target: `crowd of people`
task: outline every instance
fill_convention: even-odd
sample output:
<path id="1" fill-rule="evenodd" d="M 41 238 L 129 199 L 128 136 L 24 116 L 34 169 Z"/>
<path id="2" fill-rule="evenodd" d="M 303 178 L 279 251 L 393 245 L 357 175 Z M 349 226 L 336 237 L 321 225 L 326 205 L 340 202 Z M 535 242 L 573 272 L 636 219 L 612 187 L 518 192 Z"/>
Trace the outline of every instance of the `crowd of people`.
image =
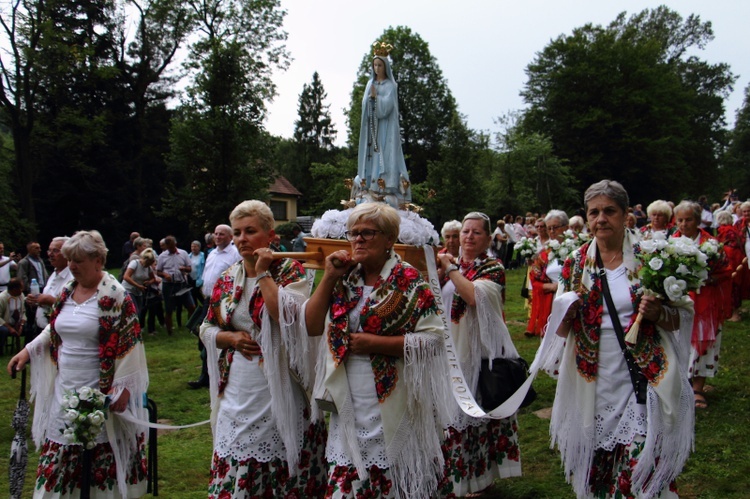
<path id="1" fill-rule="evenodd" d="M 23 259 L 0 248 L 0 347 L 27 331 L 29 341 L 10 360 L 8 371 L 20 370 L 31 360 L 36 407 L 32 435 L 40 450 L 35 497 L 57 497 L 80 490 L 83 447 L 63 437 L 69 422 L 60 408 L 71 392 L 90 385 L 110 395 L 110 411 L 120 415 L 93 442 L 91 497 L 139 497 L 146 492 L 145 430 L 142 397 L 149 385 L 141 326 L 154 335 L 157 319 L 171 336 L 184 307 L 199 338 L 202 372 L 189 388 L 209 388 L 214 445 L 208 497 L 292 496 L 303 497 L 477 497 L 496 480 L 522 474 L 517 416 L 498 419 L 465 413 L 450 387 L 444 334 L 449 334 L 461 369 L 474 397 L 483 359 L 519 356 L 505 324 L 505 268 L 525 268 L 530 306 L 526 337 L 542 338 L 537 360 L 558 381 L 551 422 L 552 441 L 560 450 L 567 477 L 579 497 L 625 497 L 636 489 L 641 497 L 676 497 L 675 481 L 693 446 L 694 412 L 706 408 L 707 379 L 717 375 L 723 322 L 741 320 L 740 302 L 750 295 L 750 276 L 746 256 L 750 250 L 750 202 L 735 203 L 730 192 L 719 207 L 688 201 L 630 206 L 626 190 L 615 181 L 601 181 L 585 191 L 583 212 L 570 217 L 563 211 L 505 217 L 494 225 L 486 214 L 475 211 L 442 226 L 443 246 L 437 253 L 438 297 L 420 272 L 394 252 L 401 220 L 396 210 L 384 203 L 361 203 L 349 215 L 346 236 L 351 246 L 326 256 L 324 272 L 314 291 L 299 261 L 273 254 L 281 248 L 271 211 L 263 201 L 243 201 L 205 240 L 211 251 L 203 254 L 199 240 L 183 251 L 173 236 L 163 238 L 158 255 L 149 240 L 134 232 L 123 248 L 121 283 L 104 269 L 108 251 L 98 231 L 84 231 L 51 240 L 47 253 L 51 271 L 42 260 L 39 242 L 31 242 Z M 704 286 L 684 305 L 641 293 L 636 254 L 642 240 L 684 236 L 700 244 L 716 238 L 722 245 Z M 581 238 L 579 248 L 563 259 L 551 249 L 567 237 Z M 642 314 L 638 343 L 627 347 L 621 337 Z M 513 248 L 525 238 L 533 242 L 535 253 L 528 259 Z"/>

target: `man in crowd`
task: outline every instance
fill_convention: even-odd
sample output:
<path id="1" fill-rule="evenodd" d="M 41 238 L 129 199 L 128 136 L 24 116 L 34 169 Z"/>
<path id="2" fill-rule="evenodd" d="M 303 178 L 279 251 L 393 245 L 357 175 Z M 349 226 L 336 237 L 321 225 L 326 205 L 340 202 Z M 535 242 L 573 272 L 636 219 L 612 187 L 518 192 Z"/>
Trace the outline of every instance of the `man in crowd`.
<path id="1" fill-rule="evenodd" d="M 173 329 L 172 315 L 177 303 L 184 305 L 190 316 L 195 310 L 195 305 L 187 287 L 187 275 L 191 270 L 191 263 L 186 251 L 178 248 L 175 237 L 170 235 L 163 239 L 165 250 L 158 255 L 156 274 L 163 279 L 162 286 L 162 291 L 164 298 L 166 316 L 165 321 L 168 335 L 172 335 Z"/>
<path id="2" fill-rule="evenodd" d="M 10 281 L 11 275 L 11 270 L 17 269 L 17 264 L 15 260 L 16 256 L 15 252 L 11 252 L 9 256 L 4 256 L 4 244 L 0 241 L 0 292 L 5 291 Z"/>
<path id="3" fill-rule="evenodd" d="M 21 345 L 20 339 L 25 325 L 23 300 L 22 283 L 19 279 L 14 278 L 9 281 L 6 291 L 0 292 L 0 355 L 4 355 L 4 349 L 8 337 L 11 336 L 15 338 L 14 343 L 15 343 L 14 352 L 20 349 Z"/>
<path id="4" fill-rule="evenodd" d="M 41 247 L 38 242 L 32 241 L 27 244 L 27 255 L 18 262 L 17 273 L 17 278 L 22 282 L 23 288 L 23 292 L 27 297 L 31 292 L 31 283 L 35 278 L 41 291 L 46 284 L 48 276 L 48 272 L 41 258 Z M 36 333 L 34 325 L 35 323 L 36 307 L 26 304 L 26 322 L 28 337 L 29 341 L 34 338 Z"/>
<path id="5" fill-rule="evenodd" d="M 122 261 L 127 260 L 133 252 L 135 248 L 134 243 L 136 239 L 140 237 L 140 234 L 137 232 L 132 232 L 128 240 L 124 244 L 122 250 Z"/>
<path id="6" fill-rule="evenodd" d="M 222 224 L 216 226 L 213 236 L 215 249 L 209 253 L 204 267 L 202 292 L 205 297 L 201 313 L 190 321 L 195 324 L 194 328 L 199 327 L 207 313 L 214 284 L 226 269 L 242 258 L 232 241 L 232 230 L 230 226 Z M 199 338 L 198 347 L 201 353 L 202 365 L 201 375 L 197 380 L 188 382 L 189 386 L 194 389 L 208 387 L 209 381 L 207 369 L 205 348 Z"/>
<path id="7" fill-rule="evenodd" d="M 47 270 L 41 258 L 41 247 L 38 242 L 32 241 L 27 244 L 27 255 L 18 263 L 17 276 L 22 282 L 23 286 L 23 292 L 28 295 L 30 292 L 30 286 L 32 279 L 36 279 L 41 290 L 47 282 L 48 274 Z"/>
<path id="8" fill-rule="evenodd" d="M 293 234 L 292 247 L 292 252 L 305 252 L 307 245 L 303 238 L 304 238 L 305 234 L 302 230 L 300 226 L 295 225 L 292 230 Z"/>
<path id="9" fill-rule="evenodd" d="M 47 326 L 52 307 L 62 291 L 63 286 L 73 278 L 68 267 L 68 262 L 60 250 L 69 237 L 55 237 L 50 244 L 47 251 L 48 259 L 54 269 L 43 289 L 42 293 L 38 295 L 26 295 L 26 304 L 33 307 L 37 307 L 35 317 L 37 327 L 40 332 Z"/>

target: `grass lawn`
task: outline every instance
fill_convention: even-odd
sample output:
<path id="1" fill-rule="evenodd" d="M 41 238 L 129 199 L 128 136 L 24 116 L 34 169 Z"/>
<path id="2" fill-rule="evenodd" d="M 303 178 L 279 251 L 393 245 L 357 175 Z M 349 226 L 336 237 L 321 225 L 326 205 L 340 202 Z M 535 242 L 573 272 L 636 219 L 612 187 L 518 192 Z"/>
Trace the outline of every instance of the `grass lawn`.
<path id="1" fill-rule="evenodd" d="M 749 317 L 740 322 L 725 325 L 719 376 L 708 382 L 716 388 L 708 394 L 709 408 L 698 413 L 696 428 L 696 450 L 678 480 L 681 497 L 694 498 L 733 498 L 748 497 L 750 486 L 750 396 L 748 359 L 750 359 Z M 196 338 L 183 329 L 170 337 L 160 328 L 156 337 L 146 336 L 145 341 L 151 381 L 149 395 L 157 404 L 160 421 L 172 424 L 187 424 L 207 419 L 210 415 L 208 390 L 189 390 L 186 382 L 197 378 L 200 368 Z M 555 382 L 543 373 L 534 383 L 539 398 L 529 407 L 521 410 L 519 420 L 523 477 L 499 481 L 486 497 L 523 498 L 573 498 L 572 489 L 564 480 L 557 451 L 549 449 L 548 420 L 538 418 L 534 412 L 551 406 L 554 396 Z M 205 498 L 212 448 L 211 435 L 208 426 L 183 430 L 159 432 L 159 493 L 162 498 Z M 540 340 L 524 338 L 526 314 L 519 290 L 523 276 L 522 271 L 508 271 L 506 317 L 517 348 L 528 361 L 532 359 Z M 21 382 L 4 375 L 0 377 L 0 471 L 0 495 L 8 491 L 8 455 L 13 432 L 10 424 Z M 29 440 L 30 453 L 24 497 L 31 497 L 37 457 Z M 7 355 L 0 360 L 4 370 L 9 359 Z"/>

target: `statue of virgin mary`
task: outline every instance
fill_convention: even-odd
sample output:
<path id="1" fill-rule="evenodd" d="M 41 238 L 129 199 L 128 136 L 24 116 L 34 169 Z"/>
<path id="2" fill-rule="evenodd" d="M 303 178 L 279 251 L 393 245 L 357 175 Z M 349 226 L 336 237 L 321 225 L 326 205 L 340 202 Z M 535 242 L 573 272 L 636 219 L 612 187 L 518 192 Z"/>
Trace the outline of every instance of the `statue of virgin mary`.
<path id="1" fill-rule="evenodd" d="M 397 85 L 392 72 L 388 55 L 392 46 L 384 42 L 375 42 L 372 66 L 372 75 L 366 86 L 362 104 L 362 113 L 358 157 L 358 174 L 352 186 L 352 197 L 358 203 L 382 200 L 397 209 L 411 201 L 410 182 L 403 155 L 400 133 Z"/>

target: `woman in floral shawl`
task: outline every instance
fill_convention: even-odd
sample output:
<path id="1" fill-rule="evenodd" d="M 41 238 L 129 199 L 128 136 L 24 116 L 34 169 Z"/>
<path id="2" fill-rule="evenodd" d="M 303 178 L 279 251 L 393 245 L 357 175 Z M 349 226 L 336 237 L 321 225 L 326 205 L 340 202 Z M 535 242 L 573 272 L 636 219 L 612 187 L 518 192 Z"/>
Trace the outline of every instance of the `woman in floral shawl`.
<path id="1" fill-rule="evenodd" d="M 274 259 L 269 246 L 275 236 L 273 215 L 269 207 L 260 200 L 241 202 L 230 214 L 234 243 L 243 259 L 227 269 L 214 285 L 207 316 L 201 327 L 201 339 L 207 348 L 214 448 L 208 496 L 212 498 L 279 497 L 318 497 L 325 484 L 325 464 L 323 460 L 324 422 L 318 413 L 311 413 L 305 392 L 311 388 L 314 371 L 315 352 L 298 320 L 299 309 L 309 293 L 309 286 L 300 262 L 288 259 Z"/>
<path id="2" fill-rule="evenodd" d="M 460 236 L 461 256 L 439 255 L 440 269 L 448 280 L 442 289 L 443 303 L 450 304 L 450 326 L 456 352 L 468 386 L 476 390 L 481 360 L 501 357 L 518 358 L 503 316 L 505 273 L 502 263 L 486 254 L 492 238 L 489 217 L 483 213 L 473 212 L 464 217 Z M 440 487 L 440 497 L 476 497 L 496 479 L 522 475 L 516 415 L 506 419 L 484 419 L 472 417 L 462 413 L 451 392 L 445 402 L 452 410 L 452 419 L 447 428 L 443 449 L 445 461 L 445 471 Z"/>
<path id="3" fill-rule="evenodd" d="M 353 209 L 347 221 L 347 237 L 351 243 L 351 252 L 338 250 L 325 259 L 325 273 L 304 311 L 308 333 L 315 336 L 325 333 L 318 361 L 315 398 L 325 400 L 332 411 L 326 453 L 329 464 L 328 497 L 431 497 L 435 492 L 444 465 L 441 450 L 442 428 L 447 418 L 444 403 L 448 382 L 443 326 L 433 294 L 417 270 L 401 260 L 392 248 L 399 234 L 400 217 L 396 210 L 383 203 L 364 203 Z"/>
<path id="4" fill-rule="evenodd" d="M 148 386 L 148 372 L 135 305 L 119 282 L 103 270 L 108 249 L 97 231 L 79 231 L 61 247 L 74 279 L 64 287 L 51 315 L 49 324 L 39 336 L 10 361 L 8 369 L 21 369 L 30 359 L 32 363 L 31 392 L 35 405 L 32 435 L 37 447 L 41 447 L 34 498 L 79 497 L 83 472 L 90 474 L 90 498 L 140 497 L 146 493 L 145 427 L 123 420 L 115 415 L 123 412 L 142 421 L 148 419 L 142 401 Z M 63 415 L 63 397 L 84 387 L 95 388 L 110 396 L 110 415 L 102 432 L 94 440 L 91 470 L 82 470 L 83 445 L 69 442 L 63 437 L 63 431 L 69 423 Z"/>
<path id="5" fill-rule="evenodd" d="M 721 328 L 725 318 L 724 306 L 731 303 L 730 296 L 723 296 L 722 291 L 723 284 L 731 278 L 731 270 L 723 248 L 708 261 L 709 277 L 705 285 L 700 288 L 699 293 L 691 291 L 690 295 L 694 302 L 695 316 L 693 324 L 691 341 L 692 347 L 689 374 L 692 380 L 696 409 L 707 409 L 707 403 L 704 391 L 706 377 L 716 377 L 721 344 Z M 683 201 L 673 208 L 678 228 L 673 237 L 685 236 L 694 240 L 699 245 L 715 240 L 709 233 L 700 228 L 702 208 L 700 204 L 690 201 Z"/>
<path id="6" fill-rule="evenodd" d="M 676 497 L 673 481 L 680 472 L 692 449 L 694 428 L 691 388 L 687 376 L 692 320 L 692 302 L 678 309 L 652 296 L 642 296 L 635 253 L 639 249 L 632 235 L 625 231 L 625 216 L 629 201 L 625 189 L 617 182 L 604 180 L 589 186 L 584 198 L 589 226 L 594 238 L 574 252 L 564 263 L 561 279 L 562 285 L 554 304 L 548 331 L 556 331 L 557 335 L 547 334 L 532 366 L 547 369 L 559 358 L 559 375 L 550 426 L 552 441 L 560 450 L 567 481 L 572 482 L 577 497 Z M 613 324 L 612 311 L 606 306 L 601 277 L 606 277 L 619 322 L 626 333 L 640 311 L 643 316 L 637 343 L 627 347 L 647 381 L 646 403 L 638 403 Z M 551 347 L 564 344 L 554 338 L 566 339 L 562 353 Z"/>

